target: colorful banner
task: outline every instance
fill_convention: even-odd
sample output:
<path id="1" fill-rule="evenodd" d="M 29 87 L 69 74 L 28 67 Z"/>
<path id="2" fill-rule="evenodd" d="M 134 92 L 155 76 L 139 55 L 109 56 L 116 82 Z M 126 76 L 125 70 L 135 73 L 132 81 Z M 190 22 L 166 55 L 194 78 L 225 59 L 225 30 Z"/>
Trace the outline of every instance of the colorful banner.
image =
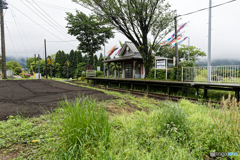
<path id="1" fill-rule="evenodd" d="M 185 23 L 177 30 L 177 32 L 181 32 L 179 31 L 184 28 L 187 24 L 189 22 Z"/>
<path id="2" fill-rule="evenodd" d="M 115 45 L 114 47 L 110 49 L 107 53 L 108 54 L 113 51 L 116 47 Z"/>
<path id="3" fill-rule="evenodd" d="M 120 53 L 122 48 L 120 48 L 116 54 L 115 55 L 115 56 L 119 54 Z"/>
<path id="4" fill-rule="evenodd" d="M 114 48 L 109 54 L 107 58 L 111 56 L 118 48 Z"/>
<path id="5" fill-rule="evenodd" d="M 176 42 L 175 38 L 174 40 L 169 43 L 170 44 L 172 44 Z M 181 38 L 180 36 L 177 40 L 177 41 L 181 40 Z"/>
<path id="6" fill-rule="evenodd" d="M 172 34 L 172 36 L 166 40 L 164 41 L 159 42 L 158 45 L 164 46 L 165 45 L 169 44 L 169 42 L 171 42 L 174 38 L 175 40 L 175 34 L 176 33 Z M 186 23 L 185 23 L 181 26 L 180 27 L 177 31 L 178 34 L 185 26 L 186 26 L 188 22 Z M 182 33 L 181 32 L 181 34 L 182 34 Z"/>
<path id="7" fill-rule="evenodd" d="M 178 42 L 178 44 L 180 44 L 188 38 L 189 37 L 185 37 L 184 39 Z M 174 43 L 172 48 L 176 47 L 175 46 L 175 45 Z"/>

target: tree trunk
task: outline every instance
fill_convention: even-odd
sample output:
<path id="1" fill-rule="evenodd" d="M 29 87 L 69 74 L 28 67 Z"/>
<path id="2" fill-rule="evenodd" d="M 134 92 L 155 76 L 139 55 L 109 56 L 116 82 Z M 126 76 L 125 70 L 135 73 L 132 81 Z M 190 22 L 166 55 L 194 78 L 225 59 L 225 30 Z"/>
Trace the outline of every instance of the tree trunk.
<path id="1" fill-rule="evenodd" d="M 145 78 L 149 77 L 149 73 L 152 65 L 152 59 L 151 52 L 150 54 L 147 47 L 143 47 L 145 48 L 139 49 L 139 51 L 143 59 L 143 63 L 145 68 Z"/>

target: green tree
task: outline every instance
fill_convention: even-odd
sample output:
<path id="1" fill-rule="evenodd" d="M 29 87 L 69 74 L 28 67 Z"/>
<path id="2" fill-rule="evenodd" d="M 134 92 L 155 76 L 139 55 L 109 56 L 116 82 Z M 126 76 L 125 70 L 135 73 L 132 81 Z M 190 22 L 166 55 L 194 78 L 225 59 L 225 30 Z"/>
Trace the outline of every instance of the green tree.
<path id="1" fill-rule="evenodd" d="M 28 58 L 26 62 L 26 69 L 27 67 L 29 71 L 31 69 L 31 65 L 30 64 L 34 62 L 35 64 L 35 58 Z"/>
<path id="2" fill-rule="evenodd" d="M 176 57 L 176 52 L 175 48 L 173 48 L 170 46 L 163 46 L 165 47 L 161 47 L 161 49 L 155 54 L 158 56 L 166 57 L 167 58 L 171 58 Z M 199 58 L 199 57 L 203 57 L 206 56 L 206 53 L 200 49 L 194 46 L 190 46 L 189 48 L 190 52 L 190 61 L 192 61 L 196 62 Z M 179 59 L 185 58 L 183 59 L 187 60 L 188 58 L 188 46 L 186 45 L 180 45 L 178 52 L 179 54 Z"/>
<path id="3" fill-rule="evenodd" d="M 14 73 L 15 71 L 16 66 L 17 67 L 21 67 L 19 63 L 15 61 L 10 61 L 6 63 L 6 68 L 12 70 L 13 70 Z"/>
<path id="4" fill-rule="evenodd" d="M 163 0 L 126 0 L 128 1 L 114 0 L 103 1 L 95 0 L 73 0 L 73 1 L 88 7 L 100 18 L 107 21 L 114 27 L 126 36 L 130 40 L 133 42 L 138 49 L 143 59 L 144 67 L 145 65 L 146 76 L 149 76 L 149 72 L 152 66 L 152 61 L 153 57 L 151 56 L 153 48 L 155 47 L 156 43 L 162 40 L 168 33 L 172 31 L 173 27 L 173 23 L 175 12 L 170 10 L 171 5 Z M 153 37 L 152 45 L 150 48 L 148 45 L 148 38 L 150 35 Z"/>
<path id="5" fill-rule="evenodd" d="M 203 50 L 202 52 L 201 49 L 194 46 L 189 46 L 190 60 L 191 61 L 197 62 L 195 61 L 199 60 L 199 57 L 203 57 L 207 55 L 206 54 Z M 181 58 L 185 58 L 187 61 L 188 57 L 188 45 L 180 45 L 179 52 L 178 50 L 180 57 Z"/>
<path id="6" fill-rule="evenodd" d="M 94 57 L 93 59 L 93 54 L 100 50 L 102 45 L 104 44 L 104 33 L 107 40 L 108 39 L 115 37 L 112 31 L 113 27 L 106 26 L 107 22 L 100 19 L 93 15 L 88 16 L 81 12 L 77 11 L 76 12 L 76 16 L 71 13 L 67 13 L 67 15 L 66 19 L 68 22 L 67 29 L 68 27 L 68 34 L 76 36 L 76 39 L 79 40 L 80 44 L 79 43 L 78 49 L 82 51 L 83 53 L 87 53 L 90 54 L 90 64 L 92 64 L 92 68 L 94 68 L 95 64 Z"/>

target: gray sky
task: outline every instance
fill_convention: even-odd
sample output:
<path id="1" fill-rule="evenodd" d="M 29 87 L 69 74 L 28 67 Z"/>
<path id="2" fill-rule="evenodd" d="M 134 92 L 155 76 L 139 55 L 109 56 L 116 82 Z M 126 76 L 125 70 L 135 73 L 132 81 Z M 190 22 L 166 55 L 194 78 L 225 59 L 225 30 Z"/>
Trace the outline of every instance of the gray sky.
<path id="1" fill-rule="evenodd" d="M 33 57 L 35 53 L 39 53 L 43 58 L 44 51 L 43 49 L 44 39 L 47 39 L 47 55 L 55 54 L 59 50 L 63 50 L 67 53 L 69 53 L 71 49 L 77 49 L 78 41 L 73 41 L 70 40 L 75 40 L 75 38 L 67 34 L 67 29 L 64 27 L 67 25 L 67 21 L 65 20 L 66 12 L 70 12 L 75 13 L 75 8 L 87 14 L 91 13 L 90 11 L 73 2 L 70 0 L 17 0 L 7 0 L 9 9 L 5 10 L 5 28 L 6 50 L 7 56 L 22 57 Z M 239 19 L 240 11 L 240 1 L 235 1 L 235 2 L 212 9 L 212 59 L 240 59 L 240 49 L 239 47 L 240 43 L 239 39 L 240 33 L 240 23 Z M 182 30 L 185 31 L 184 36 L 190 36 L 190 44 L 199 48 L 200 48 L 207 53 L 208 47 L 208 10 L 200 12 L 188 16 L 184 16 L 179 22 L 179 25 L 189 21 L 191 22 Z M 171 0 L 168 2 L 172 5 L 172 9 L 176 9 L 178 14 L 183 14 L 198 10 L 209 6 L 209 0 Z M 117 32 L 114 39 L 109 40 L 109 42 L 106 46 L 106 52 L 115 45 L 119 45 L 119 40 L 123 42 L 128 40 L 125 36 Z M 227 0 L 213 0 L 213 6 L 222 3 L 229 1 Z M 71 42 L 66 43 L 64 42 L 49 42 L 51 41 L 71 41 Z M 44 15 L 42 20 L 38 15 Z M 188 44 L 187 39 L 183 44 Z M 103 48 L 98 54 L 102 52 L 103 54 Z M 39 5 L 43 10 L 38 7 Z M 170 37 L 167 36 L 166 39 Z"/>

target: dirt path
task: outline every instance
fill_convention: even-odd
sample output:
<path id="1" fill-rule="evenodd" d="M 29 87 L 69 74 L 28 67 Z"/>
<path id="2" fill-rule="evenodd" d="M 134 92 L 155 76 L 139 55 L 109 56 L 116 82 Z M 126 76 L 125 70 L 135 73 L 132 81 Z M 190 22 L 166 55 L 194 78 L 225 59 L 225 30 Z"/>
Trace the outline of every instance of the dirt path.
<path id="1" fill-rule="evenodd" d="M 99 101 L 104 100 L 108 100 L 114 97 L 107 95 L 100 91 L 95 90 L 71 85 L 65 83 L 49 80 L 8 80 L 6 81 L 0 81 L 0 120 L 6 120 L 9 115 L 15 116 L 19 113 L 25 116 L 30 116 L 28 117 L 36 116 L 41 114 L 45 111 L 50 111 L 58 106 L 59 102 L 65 97 L 68 99 L 74 99 L 79 95 L 91 96 L 97 98 Z"/>

